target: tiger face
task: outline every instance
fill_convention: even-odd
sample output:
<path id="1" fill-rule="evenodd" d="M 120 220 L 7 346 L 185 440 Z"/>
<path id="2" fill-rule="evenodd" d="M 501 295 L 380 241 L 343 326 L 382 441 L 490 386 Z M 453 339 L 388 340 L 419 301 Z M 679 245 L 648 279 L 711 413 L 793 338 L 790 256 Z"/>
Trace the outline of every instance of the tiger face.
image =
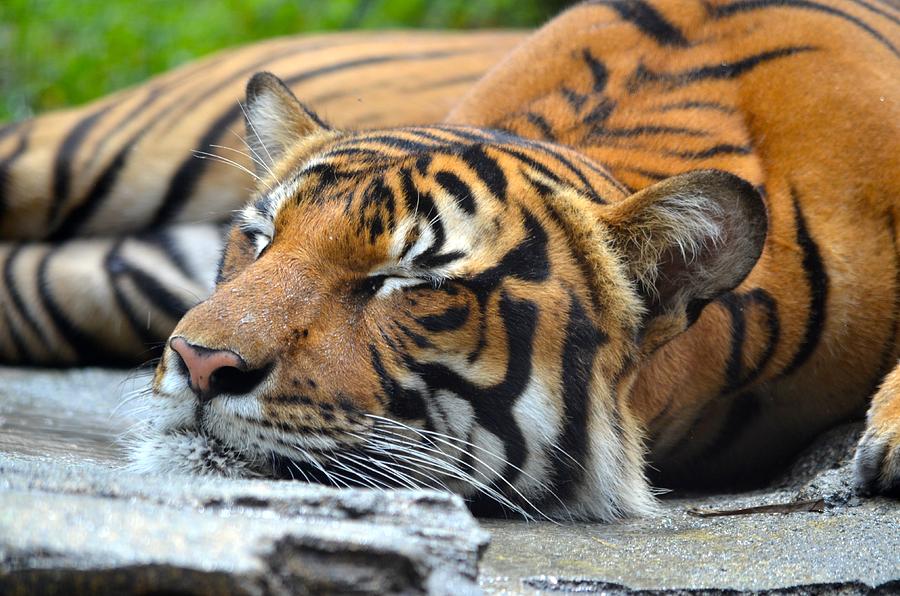
<path id="1" fill-rule="evenodd" d="M 744 181 L 724 172 L 702 171 L 673 178 L 635 193 L 619 184 L 606 169 L 569 149 L 489 130 L 441 126 L 358 133 L 333 131 L 299 102 L 277 78 L 263 72 L 249 81 L 247 97 L 248 136 L 258 167 L 258 194 L 235 218 L 214 294 L 189 312 L 175 328 L 153 378 L 152 416 L 133 452 L 134 467 L 297 478 L 342 486 L 435 488 L 459 493 L 478 507 L 492 503 L 531 517 L 610 519 L 653 512 L 654 502 L 644 477 L 640 429 L 628 405 L 628 389 L 641 359 L 692 323 L 706 302 L 735 287 L 749 272 L 762 250 L 766 218 L 760 197 Z"/>

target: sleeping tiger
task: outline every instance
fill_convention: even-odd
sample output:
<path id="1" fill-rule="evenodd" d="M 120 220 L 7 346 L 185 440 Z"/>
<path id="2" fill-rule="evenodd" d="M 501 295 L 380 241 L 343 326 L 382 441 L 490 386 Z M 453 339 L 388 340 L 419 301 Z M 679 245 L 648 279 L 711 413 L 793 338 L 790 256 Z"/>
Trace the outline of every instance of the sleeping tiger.
<path id="1" fill-rule="evenodd" d="M 479 512 L 509 509 L 527 517 L 606 520 L 651 514 L 657 509 L 652 486 L 740 486 L 758 482 L 822 430 L 871 408 L 854 463 L 861 492 L 900 490 L 900 429 L 898 195 L 900 191 L 900 12 L 888 4 L 827 0 L 643 1 L 592 1 L 573 7 L 533 34 L 475 83 L 439 124 L 356 130 L 327 123 L 272 73 L 253 75 L 246 89 L 246 139 L 257 185 L 250 201 L 233 218 L 211 296 L 194 307 L 174 326 L 153 376 L 146 423 L 133 435 L 133 469 L 292 478 L 341 486 L 428 487 L 458 492 Z M 58 312 L 43 315 L 67 337 L 112 346 Z M 23 299 L 6 308 L 7 336 L 15 316 L 30 310 Z M 132 229 L 156 221 L 137 207 Z M 187 235 L 197 254 L 213 245 Z M 36 282 L 53 272 L 44 260 Z M 135 281 L 126 298 L 147 288 Z"/>

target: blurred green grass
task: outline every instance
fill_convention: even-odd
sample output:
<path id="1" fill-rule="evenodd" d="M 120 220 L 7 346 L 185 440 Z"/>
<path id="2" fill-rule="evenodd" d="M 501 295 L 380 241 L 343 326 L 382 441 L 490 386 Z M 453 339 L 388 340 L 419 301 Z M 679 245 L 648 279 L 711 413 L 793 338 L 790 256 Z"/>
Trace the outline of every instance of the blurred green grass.
<path id="1" fill-rule="evenodd" d="M 265 0 L 0 0 L 0 121 L 22 119 L 48 109 L 76 105 L 137 82 L 215 50 L 263 38 L 309 31 L 411 27 L 439 28 L 533 27 L 541 23 L 570 3 L 565 0 Z"/>

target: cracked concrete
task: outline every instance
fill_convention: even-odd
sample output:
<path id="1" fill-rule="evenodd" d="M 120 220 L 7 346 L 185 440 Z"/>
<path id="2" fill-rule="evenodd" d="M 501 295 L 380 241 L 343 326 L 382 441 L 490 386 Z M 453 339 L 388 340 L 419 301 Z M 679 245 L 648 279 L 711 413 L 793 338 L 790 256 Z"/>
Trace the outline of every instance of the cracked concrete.
<path id="1" fill-rule="evenodd" d="M 852 452 L 859 425 L 836 429 L 805 453 L 770 489 L 750 493 L 666 499 L 662 517 L 610 525 L 529 523 L 481 519 L 480 529 L 455 498 L 424 492 L 339 491 L 296 483 L 165 478 L 127 475 L 116 469 L 122 456 L 114 441 L 136 414 L 126 406 L 113 413 L 125 393 L 143 381 L 126 382 L 123 372 L 99 370 L 47 371 L 0 368 L 0 593 L 29 593 L 52 585 L 66 593 L 107 593 L 162 591 L 256 594 L 343 592 L 452 593 L 483 591 L 490 593 L 579 592 L 665 594 L 840 594 L 900 593 L 900 503 L 882 499 L 860 500 L 852 494 L 847 456 Z M 800 502 L 810 511 L 701 517 L 699 513 Z"/>

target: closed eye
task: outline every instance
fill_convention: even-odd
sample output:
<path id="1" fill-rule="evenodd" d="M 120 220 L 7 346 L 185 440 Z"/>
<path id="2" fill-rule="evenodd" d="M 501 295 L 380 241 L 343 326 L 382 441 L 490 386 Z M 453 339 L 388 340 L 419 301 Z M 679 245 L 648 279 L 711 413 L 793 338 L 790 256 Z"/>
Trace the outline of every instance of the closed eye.
<path id="1" fill-rule="evenodd" d="M 258 233 L 253 235 L 253 241 L 255 254 L 254 258 L 258 259 L 265 251 L 269 247 L 271 243 L 271 238 L 263 234 Z"/>
<path id="2" fill-rule="evenodd" d="M 425 280 L 417 278 L 399 277 L 387 277 L 381 284 L 380 288 L 376 292 L 376 297 L 384 297 L 403 288 L 413 287 L 427 283 Z"/>
<path id="3" fill-rule="evenodd" d="M 381 298 L 389 295 L 394 292 L 407 287 L 411 287 L 427 283 L 425 280 L 418 278 L 405 277 L 382 274 L 375 274 L 367 277 L 362 280 L 356 288 L 359 293 L 371 298 Z"/>

